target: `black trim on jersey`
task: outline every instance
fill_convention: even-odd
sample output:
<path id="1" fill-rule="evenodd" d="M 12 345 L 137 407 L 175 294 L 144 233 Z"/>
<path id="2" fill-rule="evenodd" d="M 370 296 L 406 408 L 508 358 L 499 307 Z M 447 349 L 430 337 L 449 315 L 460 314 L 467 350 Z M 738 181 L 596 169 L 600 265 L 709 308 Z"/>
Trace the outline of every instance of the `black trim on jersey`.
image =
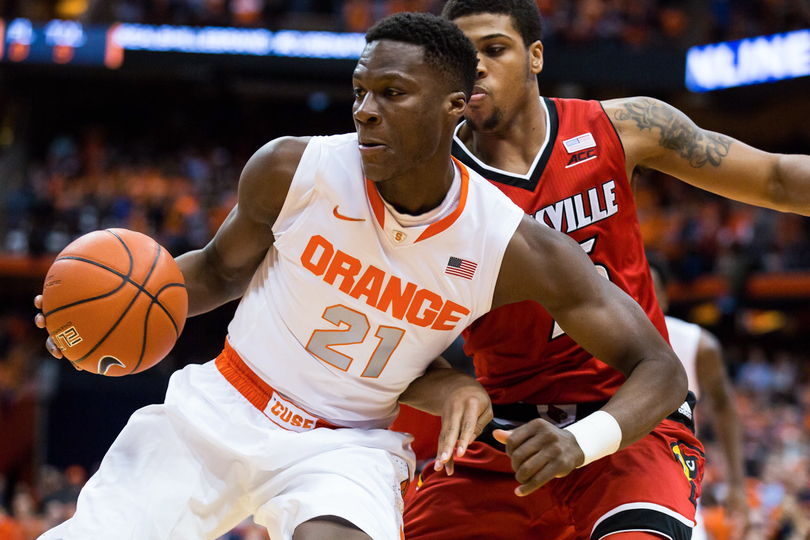
<path id="1" fill-rule="evenodd" d="M 678 444 L 682 445 L 690 449 L 698 454 L 703 458 L 705 459 L 705 455 L 704 451 L 697 447 L 683 441 L 679 440 Z"/>
<path id="2" fill-rule="evenodd" d="M 626 166 L 626 162 L 627 156 L 621 139 L 616 128 L 605 109 L 601 101 L 598 101 L 600 107 L 608 120 L 608 121 L 617 137 L 618 140 L 623 151 L 623 155 L 625 159 L 625 168 Z"/>
<path id="3" fill-rule="evenodd" d="M 591 535 L 589 540 L 600 540 L 609 535 L 621 532 L 638 531 L 650 531 L 664 536 L 672 540 L 690 540 L 692 536 L 692 528 L 673 517 L 658 511 L 650 509 L 629 509 L 618 513 L 604 520 L 596 527 Z"/>
<path id="4" fill-rule="evenodd" d="M 531 171 L 528 179 L 519 178 L 481 167 L 472 157 L 468 149 L 453 138 L 452 155 L 466 166 L 475 171 L 483 177 L 491 181 L 524 189 L 531 192 L 535 191 L 549 160 L 554 147 L 559 129 L 559 117 L 555 103 L 550 99 L 543 97 L 548 111 L 549 121 L 547 128 L 549 132 L 549 140 L 540 158 Z"/>
<path id="5" fill-rule="evenodd" d="M 694 434 L 696 433 L 694 419 L 694 414 L 696 403 L 696 396 L 692 391 L 688 391 L 685 401 L 690 407 L 692 414 L 691 418 L 685 415 L 678 410 L 670 414 L 667 419 L 675 421 L 682 424 L 690 430 Z M 698 452 L 703 456 L 703 453 L 699 450 L 690 446 L 694 450 Z"/>

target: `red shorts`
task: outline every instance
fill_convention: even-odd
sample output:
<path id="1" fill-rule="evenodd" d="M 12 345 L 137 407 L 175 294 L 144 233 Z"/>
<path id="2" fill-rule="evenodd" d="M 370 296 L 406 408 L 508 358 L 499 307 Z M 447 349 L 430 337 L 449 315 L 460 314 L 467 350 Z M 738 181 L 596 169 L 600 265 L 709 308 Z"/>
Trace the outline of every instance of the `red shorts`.
<path id="1" fill-rule="evenodd" d="M 629 447 L 573 472 L 566 477 L 553 480 L 527 497 L 517 497 L 513 490 L 518 486 L 508 455 L 476 440 L 463 458 L 456 458 L 454 476 L 434 471 L 431 463 L 425 467 L 416 490 L 411 490 L 405 500 L 405 536 L 408 540 L 497 539 L 532 538 L 578 540 L 598 540 L 610 534 L 625 531 L 647 531 L 660 534 L 673 540 L 689 540 L 694 525 L 695 509 L 705 462 L 702 446 L 687 427 L 675 420 L 665 420 L 653 432 Z"/>

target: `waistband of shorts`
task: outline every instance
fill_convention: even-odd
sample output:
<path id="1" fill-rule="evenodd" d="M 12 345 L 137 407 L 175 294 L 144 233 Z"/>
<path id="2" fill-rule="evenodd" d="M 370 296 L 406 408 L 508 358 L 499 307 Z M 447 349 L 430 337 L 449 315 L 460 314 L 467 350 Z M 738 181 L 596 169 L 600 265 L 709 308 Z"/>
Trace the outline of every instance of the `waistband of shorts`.
<path id="1" fill-rule="evenodd" d="M 266 409 L 274 395 L 286 402 L 290 401 L 285 398 L 251 369 L 231 346 L 226 338 L 223 350 L 215 361 L 216 367 L 226 380 L 246 399 L 273 422 L 285 429 L 290 429 L 274 421 L 267 414 Z M 330 423 L 306 411 L 304 412 L 317 419 L 313 428 L 322 428 L 337 429 L 342 427 Z"/>
<path id="2" fill-rule="evenodd" d="M 494 439 L 491 432 L 497 429 L 511 430 L 536 418 L 542 418 L 538 405 L 526 403 L 516 403 L 512 404 L 493 404 L 493 410 L 494 418 L 477 439 L 499 449 L 504 447 Z M 676 411 L 669 415 L 666 419 L 685 425 L 694 435 L 695 429 L 693 414 L 696 401 L 693 393 L 689 391 L 683 405 Z M 599 401 L 574 404 L 570 406 L 576 408 L 575 421 L 579 421 L 602 408 L 608 401 Z M 561 405 L 555 408 L 561 411 L 569 405 Z"/>

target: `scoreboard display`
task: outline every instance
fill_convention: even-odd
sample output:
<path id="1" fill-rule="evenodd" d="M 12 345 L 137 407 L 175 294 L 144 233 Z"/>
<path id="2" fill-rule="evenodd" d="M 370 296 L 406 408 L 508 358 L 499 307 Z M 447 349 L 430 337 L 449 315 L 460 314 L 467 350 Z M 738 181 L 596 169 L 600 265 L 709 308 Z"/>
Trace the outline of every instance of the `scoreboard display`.
<path id="1" fill-rule="evenodd" d="M 76 21 L 53 20 L 44 24 L 36 23 L 24 18 L 18 18 L 7 22 L 0 19 L 0 57 L 3 62 L 20 63 L 89 65 L 104 65 L 112 69 L 118 68 L 123 60 L 123 50 L 110 39 L 116 27 L 94 26 L 84 26 Z"/>
<path id="2" fill-rule="evenodd" d="M 281 31 L 275 32 L 264 29 L 213 27 L 158 26 L 120 23 L 109 26 L 97 25 L 83 25 L 78 21 L 55 20 L 45 23 L 38 23 L 22 17 L 9 21 L 0 20 L 0 61 L 8 63 L 60 64 L 105 66 L 111 69 L 120 67 L 124 58 L 124 51 L 172 52 L 198 54 L 233 55 L 333 59 L 357 59 L 365 46 L 364 34 L 353 33 Z"/>

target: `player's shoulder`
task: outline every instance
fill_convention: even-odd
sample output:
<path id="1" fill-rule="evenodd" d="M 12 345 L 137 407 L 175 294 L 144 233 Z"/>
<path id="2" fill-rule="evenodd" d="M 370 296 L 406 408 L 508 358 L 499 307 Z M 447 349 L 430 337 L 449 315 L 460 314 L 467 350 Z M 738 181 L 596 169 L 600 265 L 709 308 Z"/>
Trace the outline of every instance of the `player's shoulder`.
<path id="1" fill-rule="evenodd" d="M 559 124 L 559 130 L 563 137 L 568 137 L 572 135 L 579 135 L 584 132 L 591 132 L 595 136 L 599 133 L 616 134 L 609 112 L 603 106 L 603 102 L 596 100 L 590 100 L 559 98 L 551 98 L 555 106 Z"/>
<path id="2" fill-rule="evenodd" d="M 326 147 L 335 148 L 354 147 L 356 150 L 357 144 L 357 133 L 354 132 L 342 134 L 325 136 L 318 136 L 310 138 L 314 141 Z"/>
<path id="3" fill-rule="evenodd" d="M 343 161 L 347 160 L 358 161 L 360 158 L 356 132 L 351 133 L 323 136 L 314 136 L 310 138 L 307 148 L 307 157 L 301 161 L 309 167 L 320 166 L 323 159 Z"/>
<path id="4" fill-rule="evenodd" d="M 238 202 L 240 210 L 259 222 L 272 222 L 283 204 L 301 159 L 309 144 L 311 137 L 281 137 L 268 142 L 253 154 L 244 167 L 240 177 L 238 191 Z"/>
<path id="5" fill-rule="evenodd" d="M 248 161 L 243 172 L 243 176 L 247 175 L 274 174 L 281 169 L 287 169 L 291 166 L 297 166 L 312 137 L 299 137 L 285 136 L 270 141 L 257 150 Z"/>
<path id="6" fill-rule="evenodd" d="M 265 144 L 251 157 L 245 169 L 248 172 L 256 172 L 266 174 L 272 174 L 276 172 L 294 172 L 306 151 L 312 152 L 326 149 L 330 151 L 345 149 L 357 150 L 357 133 L 348 133 L 339 135 L 298 137 L 288 136 L 280 137 Z"/>
<path id="7" fill-rule="evenodd" d="M 668 114 L 675 109 L 670 105 L 657 99 L 645 96 L 631 96 L 602 101 L 601 105 L 610 120 L 620 132 L 624 129 L 643 130 L 650 127 L 648 122 L 652 116 L 664 112 Z"/>
<path id="8" fill-rule="evenodd" d="M 559 98 L 556 97 L 548 99 L 554 104 L 561 119 L 566 118 L 573 118 L 578 119 L 583 117 L 591 119 L 597 117 L 603 117 L 605 113 L 601 102 L 597 100 L 587 100 L 572 98 Z"/>

